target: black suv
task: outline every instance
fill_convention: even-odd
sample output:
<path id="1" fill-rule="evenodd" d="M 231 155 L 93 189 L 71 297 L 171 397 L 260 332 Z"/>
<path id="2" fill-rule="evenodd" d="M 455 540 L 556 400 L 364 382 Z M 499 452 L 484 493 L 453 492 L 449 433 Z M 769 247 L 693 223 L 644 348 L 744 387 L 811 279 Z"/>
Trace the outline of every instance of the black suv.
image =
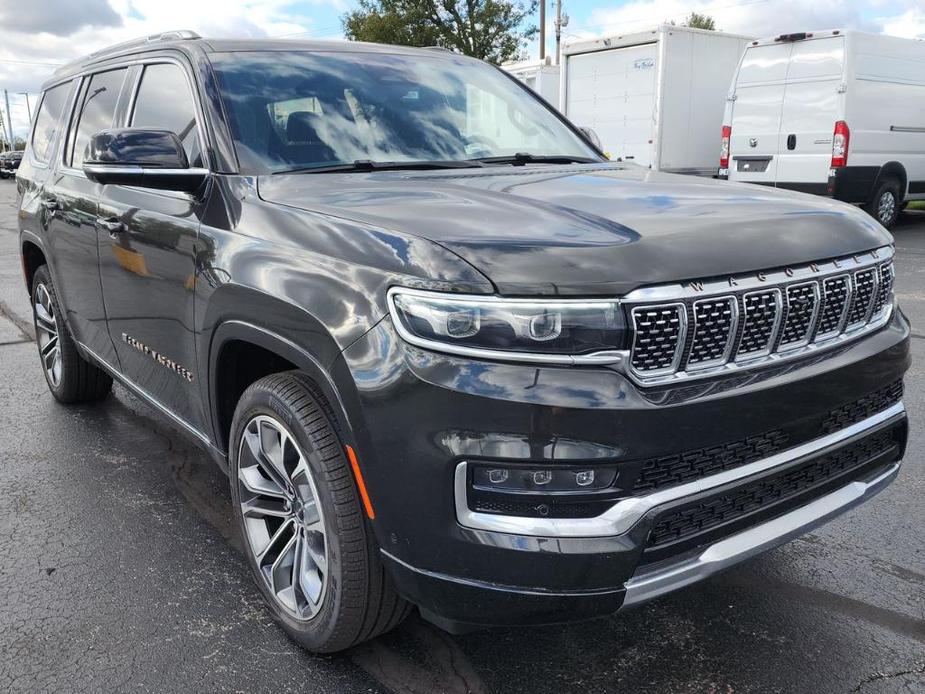
<path id="1" fill-rule="evenodd" d="M 23 153 L 20 151 L 13 151 L 0 154 L 0 178 L 14 178 L 22 160 Z"/>
<path id="2" fill-rule="evenodd" d="M 531 92 L 494 67 L 444 51 L 346 43 L 208 40 L 183 31 L 107 49 L 59 70 L 47 84 L 18 179 L 22 254 L 44 372 L 53 395 L 64 404 L 104 399 L 114 377 L 192 435 L 229 474 L 233 506 L 257 584 L 274 615 L 293 638 L 314 651 L 340 650 L 395 626 L 415 604 L 426 618 L 453 632 L 486 625 L 560 622 L 611 613 L 680 588 L 807 531 L 875 494 L 896 478 L 908 434 L 901 382 L 909 363 L 909 325 L 894 303 L 891 236 L 866 214 L 841 203 L 725 182 L 668 175 L 606 160 L 586 136 Z"/>

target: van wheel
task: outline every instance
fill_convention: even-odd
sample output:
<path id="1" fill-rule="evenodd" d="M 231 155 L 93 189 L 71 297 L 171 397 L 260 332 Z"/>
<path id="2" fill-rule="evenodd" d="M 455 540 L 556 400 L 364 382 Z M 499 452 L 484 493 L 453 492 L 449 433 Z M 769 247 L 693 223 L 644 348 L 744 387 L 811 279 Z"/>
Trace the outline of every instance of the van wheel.
<path id="1" fill-rule="evenodd" d="M 43 265 L 34 274 L 32 292 L 33 313 L 36 338 L 43 372 L 52 395 L 60 402 L 65 404 L 100 401 L 111 392 L 112 378 L 103 370 L 80 355 L 63 317 L 47 265 Z"/>
<path id="2" fill-rule="evenodd" d="M 885 178 L 879 184 L 871 201 L 866 207 L 867 212 L 881 223 L 884 227 L 889 228 L 895 224 L 902 206 L 902 198 L 900 182 L 894 178 Z"/>
<path id="3" fill-rule="evenodd" d="M 330 406 L 311 380 L 296 371 L 268 376 L 251 385 L 241 397 L 234 415 L 230 440 L 231 470 L 230 478 L 234 513 L 253 576 L 274 618 L 294 641 L 312 652 L 327 653 L 339 651 L 392 629 L 406 617 L 411 606 L 397 594 L 379 558 L 379 551 L 364 511 Z"/>

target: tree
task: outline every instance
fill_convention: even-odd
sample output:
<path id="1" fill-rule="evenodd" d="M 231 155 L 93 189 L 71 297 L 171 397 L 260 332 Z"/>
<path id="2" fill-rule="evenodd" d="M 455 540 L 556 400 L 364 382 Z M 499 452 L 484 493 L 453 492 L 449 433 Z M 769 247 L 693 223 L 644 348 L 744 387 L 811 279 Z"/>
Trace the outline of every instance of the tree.
<path id="1" fill-rule="evenodd" d="M 692 11 L 682 25 L 686 27 L 714 31 L 716 30 L 715 20 L 710 16 Z"/>
<path id="2" fill-rule="evenodd" d="M 523 22 L 537 10 L 538 0 L 359 0 L 359 8 L 342 16 L 342 23 L 346 37 L 353 40 L 413 46 L 438 46 L 470 56 L 496 63 L 522 57 L 527 43 L 539 30 L 536 26 Z"/>

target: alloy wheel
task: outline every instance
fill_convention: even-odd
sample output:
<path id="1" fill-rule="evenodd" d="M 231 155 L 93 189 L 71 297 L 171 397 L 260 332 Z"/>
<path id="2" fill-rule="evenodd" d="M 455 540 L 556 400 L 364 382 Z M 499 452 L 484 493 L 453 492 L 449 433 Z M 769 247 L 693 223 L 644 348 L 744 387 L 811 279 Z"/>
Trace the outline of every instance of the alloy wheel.
<path id="1" fill-rule="evenodd" d="M 63 366 L 62 362 L 58 328 L 54 308 L 49 291 L 44 284 L 39 284 L 36 288 L 34 296 L 34 311 L 37 339 L 42 365 L 53 388 L 57 388 L 61 382 Z"/>
<path id="2" fill-rule="evenodd" d="M 282 423 L 270 416 L 259 415 L 252 418 L 243 429 L 238 451 L 238 479 L 240 502 L 248 548 L 270 593 L 278 605 L 295 619 L 306 621 L 317 615 L 323 601 L 328 582 L 328 563 L 326 533 L 323 514 L 315 483 L 305 455 L 292 435 Z"/>
<path id="3" fill-rule="evenodd" d="M 885 225 L 890 223 L 895 215 L 896 207 L 896 199 L 892 191 L 886 190 L 881 196 L 878 205 L 878 220 Z"/>

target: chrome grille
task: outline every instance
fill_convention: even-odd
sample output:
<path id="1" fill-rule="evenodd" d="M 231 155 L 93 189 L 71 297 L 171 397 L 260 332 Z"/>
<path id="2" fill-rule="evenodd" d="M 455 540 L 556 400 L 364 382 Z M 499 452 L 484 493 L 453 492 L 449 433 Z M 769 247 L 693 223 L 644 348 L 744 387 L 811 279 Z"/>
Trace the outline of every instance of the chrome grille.
<path id="1" fill-rule="evenodd" d="M 719 297 L 721 298 L 695 301 L 693 305 L 694 326 L 693 331 L 693 338 L 687 362 L 689 366 L 702 367 L 725 361 L 731 348 L 738 315 L 738 306 L 735 297 Z"/>
<path id="2" fill-rule="evenodd" d="M 829 278 L 823 281 L 823 307 L 816 335 L 816 341 L 837 335 L 840 331 L 848 308 L 851 289 L 850 275 L 841 275 L 836 277 Z"/>
<path id="3" fill-rule="evenodd" d="M 831 347 L 885 325 L 891 313 L 894 274 L 891 248 L 874 252 L 810 265 L 715 281 L 640 289 L 623 300 L 630 308 L 631 324 L 634 332 L 630 356 L 630 373 L 643 383 L 660 383 L 675 379 L 701 377 L 733 367 L 749 368 L 798 356 L 821 346 Z"/>
<path id="4" fill-rule="evenodd" d="M 874 306 L 873 315 L 876 316 L 880 314 L 887 302 L 893 290 L 894 273 L 892 263 L 884 263 L 879 266 L 879 285 L 876 302 Z"/>
<path id="5" fill-rule="evenodd" d="M 738 359 L 762 356 L 769 353 L 774 340 L 782 311 L 781 292 L 777 289 L 767 291 L 747 293 L 743 298 L 744 304 L 744 325 L 737 352 Z"/>
<path id="6" fill-rule="evenodd" d="M 788 286 L 786 292 L 786 316 L 780 343 L 780 350 L 792 349 L 807 344 L 810 338 L 817 312 L 819 301 L 819 283 L 814 281 Z"/>
<path id="7" fill-rule="evenodd" d="M 683 347 L 686 317 L 684 304 L 636 308 L 632 312 L 634 331 L 632 362 L 633 368 L 640 372 L 647 373 L 659 372 L 676 368 Z"/>
<path id="8" fill-rule="evenodd" d="M 852 276 L 852 301 L 849 313 L 847 329 L 853 329 L 861 326 L 866 322 L 877 288 L 877 272 L 875 267 L 870 269 L 856 272 Z"/>

